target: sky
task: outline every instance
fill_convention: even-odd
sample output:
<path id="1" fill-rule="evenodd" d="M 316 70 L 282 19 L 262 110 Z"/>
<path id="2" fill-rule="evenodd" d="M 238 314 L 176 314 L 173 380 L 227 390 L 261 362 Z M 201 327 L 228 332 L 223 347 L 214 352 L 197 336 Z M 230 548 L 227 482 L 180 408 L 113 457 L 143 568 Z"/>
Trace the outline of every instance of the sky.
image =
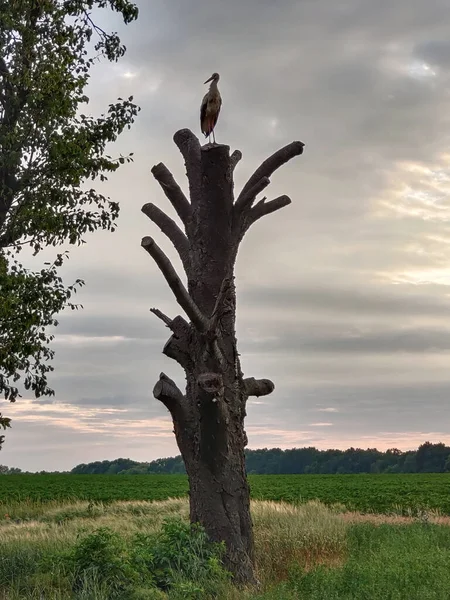
<path id="1" fill-rule="evenodd" d="M 280 169 L 265 192 L 269 199 L 287 193 L 293 204 L 255 223 L 244 240 L 237 260 L 237 331 L 244 375 L 273 379 L 276 390 L 269 396 L 249 400 L 246 427 L 250 448 L 315 446 L 319 448 L 366 447 L 412 449 L 425 441 L 450 443 L 450 9 L 448 0 L 196 0 L 139 0 L 140 19 L 126 27 L 105 12 L 96 17 L 104 28 L 117 29 L 128 50 L 121 62 L 97 66 L 89 87 L 91 114 L 98 114 L 119 97 L 133 96 L 142 109 L 135 124 L 110 151 L 116 155 L 134 152 L 134 159 L 97 188 L 122 206 L 117 232 L 89 235 L 84 247 L 73 249 L 63 275 L 67 284 L 79 276 L 87 283 L 76 299 L 85 309 L 62 314 L 53 346 L 56 352 L 51 380 L 56 397 L 37 401 L 26 395 L 13 405 L 0 401 L 0 412 L 14 419 L 0 457 L 1 463 L 29 470 L 66 470 L 82 462 L 123 457 L 144 461 L 178 454 L 168 412 L 152 395 L 153 386 L 162 370 L 183 387 L 185 377 L 179 366 L 161 353 L 169 332 L 148 310 L 154 305 L 173 317 L 181 312 L 159 271 L 139 244 L 144 235 L 153 235 L 181 271 L 175 253 L 157 227 L 139 209 L 150 201 L 175 216 L 149 169 L 162 160 L 187 190 L 183 160 L 171 137 L 178 129 L 189 128 L 200 137 L 199 106 L 206 89 L 203 82 L 218 70 L 223 104 L 216 130 L 216 140 L 244 153 L 234 175 L 237 191 L 263 159 L 293 140 L 305 142 L 304 153 Z"/>

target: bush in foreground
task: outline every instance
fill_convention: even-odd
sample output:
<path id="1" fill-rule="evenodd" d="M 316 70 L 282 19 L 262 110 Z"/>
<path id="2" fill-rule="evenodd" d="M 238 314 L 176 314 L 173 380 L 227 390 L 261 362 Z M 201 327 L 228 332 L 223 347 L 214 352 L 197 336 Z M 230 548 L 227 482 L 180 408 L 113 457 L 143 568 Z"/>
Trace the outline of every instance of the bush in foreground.
<path id="1" fill-rule="evenodd" d="M 171 598 L 183 598 L 187 600 L 195 600 L 214 596 L 217 586 L 228 581 L 229 575 L 222 566 L 221 559 L 224 549 L 223 545 L 210 543 L 202 526 L 193 525 L 174 517 L 165 519 L 160 533 L 155 535 L 139 533 L 126 542 L 122 536 L 106 527 L 102 527 L 80 539 L 63 560 L 68 571 L 73 574 L 73 591 L 78 595 L 84 597 L 89 589 L 103 589 L 109 599 L 128 600 L 137 598 L 158 597 L 158 590 L 168 593 Z"/>

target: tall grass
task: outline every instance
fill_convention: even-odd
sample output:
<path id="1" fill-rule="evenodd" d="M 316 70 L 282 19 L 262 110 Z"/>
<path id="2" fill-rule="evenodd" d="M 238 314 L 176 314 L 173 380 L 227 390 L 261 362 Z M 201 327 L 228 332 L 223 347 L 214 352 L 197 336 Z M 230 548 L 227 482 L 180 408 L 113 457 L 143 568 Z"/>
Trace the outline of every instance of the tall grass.
<path id="1" fill-rule="evenodd" d="M 372 600 L 448 600 L 450 596 L 450 528 L 436 525 L 425 525 L 418 523 L 407 525 L 382 525 L 374 526 L 368 523 L 351 526 L 348 533 L 349 553 L 347 559 L 341 567 L 336 569 L 321 567 L 305 573 L 296 570 L 291 576 L 290 589 L 298 600 L 359 600 L 365 598 Z"/>
<path id="2" fill-rule="evenodd" d="M 215 598 L 231 600 L 450 600 L 450 526 L 430 523 L 429 519 L 420 518 L 384 523 L 382 518 L 363 523 L 360 515 L 341 514 L 314 500 L 303 505 L 258 501 L 252 503 L 258 576 L 261 582 L 260 590 L 237 590 L 218 573 L 217 578 L 210 576 L 208 582 L 188 581 L 182 576 L 164 591 L 152 587 L 150 582 L 140 578 L 137 567 L 147 559 L 145 554 L 139 555 L 133 546 L 137 539 L 151 542 L 160 531 L 166 517 L 178 516 L 187 521 L 189 511 L 187 499 L 174 499 L 160 502 L 116 502 L 107 504 L 83 502 L 41 504 L 32 502 L 8 505 L 4 513 L 9 516 L 0 521 L 0 600 L 112 600 L 111 581 L 100 577 L 98 569 L 81 571 L 75 587 L 75 571 L 67 566 L 66 556 L 94 531 L 104 528 L 119 535 L 126 556 L 131 556 L 130 564 L 137 573 L 132 586 L 123 590 L 122 600 L 182 600 Z"/>
<path id="3" fill-rule="evenodd" d="M 307 568 L 319 563 L 334 563 L 344 558 L 346 547 L 346 535 L 347 525 L 342 518 L 317 501 L 312 501 L 306 504 L 295 506 L 285 503 L 279 503 L 262 501 L 253 503 L 252 515 L 255 528 L 255 546 L 259 576 L 263 582 L 270 582 L 279 581 L 287 577 L 290 569 L 294 564 Z"/>

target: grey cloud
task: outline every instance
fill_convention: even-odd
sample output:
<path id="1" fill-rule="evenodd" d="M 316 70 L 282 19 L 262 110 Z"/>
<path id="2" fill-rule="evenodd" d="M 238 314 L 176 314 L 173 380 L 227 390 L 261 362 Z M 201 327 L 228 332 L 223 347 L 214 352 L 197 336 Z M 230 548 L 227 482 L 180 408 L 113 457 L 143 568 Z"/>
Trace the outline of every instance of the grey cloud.
<path id="1" fill-rule="evenodd" d="M 139 340 L 128 340 L 124 342 L 101 344 L 97 346 L 87 345 L 58 345 L 54 364 L 55 370 L 50 378 L 51 384 L 55 389 L 57 401 L 77 404 L 81 398 L 87 399 L 94 404 L 98 398 L 103 405 L 105 397 L 110 397 L 115 406 L 123 408 L 133 404 L 145 405 L 151 403 L 152 407 L 157 406 L 160 413 L 164 411 L 163 407 L 152 398 L 151 392 L 160 372 L 164 371 L 182 385 L 184 378 L 181 371 L 175 363 L 162 355 L 162 349 L 167 337 L 163 339 L 145 341 Z"/>
<path id="2" fill-rule="evenodd" d="M 301 382 L 294 387 L 286 387 L 282 399 L 276 390 L 266 405 L 249 406 L 249 412 L 270 418 L 275 408 L 279 409 L 279 401 L 283 400 L 282 411 L 289 411 L 291 420 L 297 412 L 296 427 L 299 422 L 331 421 L 338 427 L 351 427 L 356 424 L 368 428 L 373 426 L 373 419 L 377 419 L 376 428 L 397 428 L 402 419 L 408 420 L 408 427 L 414 430 L 422 426 L 422 420 L 427 419 L 423 426 L 432 430 L 442 428 L 442 422 L 450 419 L 450 380 L 438 383 L 430 381 L 415 384 L 378 382 L 368 385 L 355 382 L 350 385 L 348 383 L 327 385 L 320 382 L 307 384 Z M 315 411 L 325 405 L 337 408 L 337 413 L 321 413 Z"/>
<path id="3" fill-rule="evenodd" d="M 128 395 L 119 395 L 115 395 L 92 397 L 78 397 L 76 400 L 76 404 L 80 406 L 95 407 L 114 407 L 123 408 L 127 406 L 131 403 L 134 407 L 138 404 L 148 404 L 148 398 L 142 397 L 137 397 Z"/>
<path id="4" fill-rule="evenodd" d="M 165 332 L 164 326 L 157 318 L 150 314 L 148 310 L 140 315 L 132 315 L 128 313 L 128 306 L 122 319 L 116 312 L 109 316 L 105 316 L 79 312 L 65 315 L 61 317 L 59 326 L 55 331 L 57 335 L 98 336 L 123 336 L 127 338 L 161 342 L 168 336 Z"/>
<path id="5" fill-rule="evenodd" d="M 446 68 L 450 67 L 450 41 L 443 39 L 445 40 L 429 40 L 421 43 L 416 46 L 415 51 L 416 56 L 430 64 Z"/>
<path id="6" fill-rule="evenodd" d="M 313 325 L 308 327 L 298 327 L 295 332 L 291 330 L 280 330 L 280 336 L 272 340 L 252 343 L 248 341 L 241 344 L 242 349 L 257 352 L 259 347 L 262 352 L 282 353 L 291 352 L 298 354 L 320 352 L 345 354 L 360 353 L 365 354 L 422 353 L 441 353 L 450 351 L 450 330 L 416 329 L 409 330 L 399 329 L 384 331 L 377 330 L 368 332 L 356 330 L 352 331 L 344 330 L 336 335 L 321 332 L 319 327 L 315 329 Z"/>
<path id="7" fill-rule="evenodd" d="M 174 214 L 150 173 L 151 165 L 163 160 L 187 192 L 183 161 L 171 138 L 175 130 L 187 126 L 199 135 L 198 112 L 206 78 L 217 69 L 224 102 L 217 129 L 217 140 L 244 151 L 236 172 L 236 190 L 267 155 L 296 138 L 306 143 L 305 154 L 273 176 L 268 195 L 290 194 L 292 206 L 256 224 L 244 241 L 237 265 L 239 346 L 245 375 L 273 378 L 277 390 L 261 404 L 250 404 L 247 424 L 259 446 L 283 442 L 283 431 L 298 435 L 296 443 L 352 443 L 363 436 L 380 440 L 387 431 L 393 440 L 401 433 L 441 432 L 448 437 L 449 285 L 450 233 L 447 203 L 447 158 L 450 9 L 449 0 L 406 0 L 284 1 L 159 0 L 140 2 L 140 20 L 126 28 L 107 20 L 119 32 L 128 49 L 124 62 L 112 66 L 100 65 L 90 83 L 91 110 L 100 110 L 116 97 L 133 94 L 142 109 L 135 127 L 121 139 L 114 152 L 135 151 L 136 162 L 115 173 L 102 190 L 123 206 L 116 234 L 89 237 L 86 247 L 74 250 L 65 271 L 67 278 L 82 277 L 88 283 L 77 299 L 86 306 L 83 312 L 62 314 L 57 330 L 55 371 L 52 375 L 58 400 L 77 407 L 125 407 L 132 418 L 161 417 L 165 409 L 150 396 L 160 370 L 184 384 L 180 368 L 160 353 L 169 331 L 148 312 L 153 305 L 172 316 L 181 313 L 157 268 L 139 246 L 142 235 L 153 235 L 173 259 L 168 242 L 139 210 L 149 200 Z M 39 456 L 51 467 L 58 447 L 69 463 L 117 456 L 117 440 L 83 433 L 81 443 L 52 426 Z M 45 440 L 28 422 L 14 429 L 23 466 L 38 459 L 25 453 Z M 154 457 L 177 452 L 173 439 L 162 446 L 157 440 L 128 440 L 132 457 Z M 308 430 L 308 423 L 332 420 L 326 432 Z M 436 76 L 413 71 L 421 60 L 436 70 Z M 114 343 L 93 342 L 91 337 L 126 337 Z M 315 407 L 337 407 L 338 413 L 314 413 Z M 422 286 L 404 282 L 411 280 L 429 281 Z M 70 341 L 69 336 L 86 336 L 86 340 Z M 430 200 L 427 194 L 441 197 L 439 203 Z M 411 165 L 430 168 L 413 171 Z M 128 70 L 136 77 L 121 77 Z"/>
<path id="8" fill-rule="evenodd" d="M 430 290 L 428 294 L 411 289 L 411 286 L 397 286 L 367 285 L 365 291 L 361 281 L 361 287 L 346 288 L 337 284 L 327 286 L 326 284 L 298 285 L 294 287 L 266 286 L 253 286 L 249 288 L 244 288 L 241 293 L 240 302 L 243 306 L 265 307 L 269 309 L 295 310 L 299 315 L 303 312 L 307 312 L 311 317 L 318 312 L 326 312 L 330 315 L 341 314 L 348 316 L 364 315 L 373 317 L 382 316 L 387 319 L 412 316 L 419 317 L 446 318 L 450 316 L 450 298 L 437 290 L 435 286 L 429 286 Z"/>

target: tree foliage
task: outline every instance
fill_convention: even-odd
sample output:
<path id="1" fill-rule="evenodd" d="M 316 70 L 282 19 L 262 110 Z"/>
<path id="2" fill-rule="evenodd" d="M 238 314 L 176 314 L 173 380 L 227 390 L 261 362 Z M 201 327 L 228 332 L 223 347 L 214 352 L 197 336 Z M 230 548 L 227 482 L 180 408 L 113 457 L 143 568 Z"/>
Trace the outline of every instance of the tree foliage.
<path id="1" fill-rule="evenodd" d="M 0 464 L 0 475 L 11 475 L 18 474 L 22 473 L 21 469 L 13 467 L 9 467 Z"/>
<path id="2" fill-rule="evenodd" d="M 374 448 L 370 449 L 350 448 L 346 450 L 331 449 L 327 450 L 320 450 L 314 447 L 296 448 L 284 450 L 277 448 L 267 449 L 245 450 L 246 468 L 250 474 L 346 474 L 369 473 L 402 473 L 443 472 L 450 471 L 450 447 L 442 443 L 425 442 L 415 451 L 401 451 L 394 448 L 383 452 Z M 186 472 L 181 455 L 169 458 L 162 458 L 146 463 L 141 463 L 123 458 L 112 461 L 101 461 L 78 465 L 71 470 L 71 474 L 180 474 Z"/>
<path id="3" fill-rule="evenodd" d="M 13 402 L 19 394 L 17 382 L 23 375 L 25 388 L 33 391 L 37 397 L 54 393 L 46 380 L 53 352 L 48 345 L 52 338 L 46 329 L 57 324 L 55 316 L 66 307 L 77 308 L 69 299 L 83 282 L 78 280 L 67 288 L 58 273 L 67 253 L 58 253 L 54 262 L 37 271 L 25 268 L 16 255 L 27 246 L 36 256 L 44 247 L 84 243 L 84 234 L 100 229 L 114 231 L 119 206 L 93 188 L 93 181 L 103 181 L 132 155 L 113 158 L 106 153 L 108 144 L 113 143 L 125 128 L 130 128 L 139 110 L 131 97 L 110 104 L 104 114 L 94 117 L 83 113 L 89 100 L 85 92 L 94 64 L 103 57 L 110 61 L 118 61 L 126 51 L 117 34 L 104 31 L 94 22 L 93 11 L 109 9 L 120 14 L 126 25 L 138 17 L 138 8 L 127 0 L 0 0 L 0 344 L 0 393 Z M 9 424 L 3 419 L 0 426 Z"/>
<path id="4" fill-rule="evenodd" d="M 2 370 L 0 374 L 0 387 L 6 400 L 15 401 L 18 394 L 18 388 L 10 383 L 11 379 L 15 383 L 23 373 L 23 385 L 26 390 L 33 390 L 36 396 L 51 395 L 52 391 L 47 382 L 47 373 L 53 369 L 49 363 L 55 352 L 48 346 L 54 336 L 48 332 L 47 328 L 59 324 L 54 315 L 66 306 L 77 307 L 68 301 L 78 285 L 82 285 L 82 281 L 78 280 L 72 285 L 66 288 L 58 274 L 58 267 L 63 263 L 63 255 L 59 254 L 53 263 L 47 263 L 43 269 L 37 273 L 24 268 L 17 260 L 13 260 L 9 268 L 4 257 L 0 257 L 0 264 L 3 268 L 0 277 L 1 284 L 0 291 L 0 363 Z"/>

